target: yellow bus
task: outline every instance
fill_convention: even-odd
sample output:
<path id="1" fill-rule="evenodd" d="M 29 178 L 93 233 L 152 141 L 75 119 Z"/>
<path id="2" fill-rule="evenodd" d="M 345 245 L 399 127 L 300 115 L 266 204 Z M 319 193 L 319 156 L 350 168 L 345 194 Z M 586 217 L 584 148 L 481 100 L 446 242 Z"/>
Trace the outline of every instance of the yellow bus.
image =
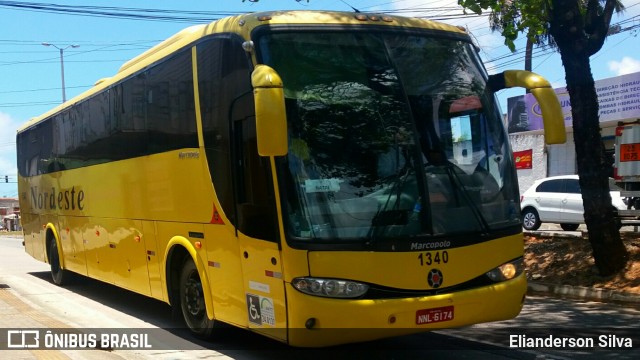
<path id="1" fill-rule="evenodd" d="M 512 318 L 520 312 L 526 292 L 518 187 L 512 154 L 494 92 L 508 86 L 532 88 L 545 116 L 547 141 L 562 142 L 565 135 L 559 104 L 548 82 L 535 74 L 515 70 L 488 77 L 469 35 L 461 28 L 424 20 L 373 14 L 337 12 L 278 11 L 234 16 L 184 30 L 124 64 L 113 77 L 99 80 L 93 88 L 23 125 L 17 132 L 19 191 L 26 253 L 50 265 L 54 283 L 62 285 L 70 271 L 170 303 L 196 335 L 208 337 L 219 322 L 247 329 L 295 346 L 324 346 Z"/>

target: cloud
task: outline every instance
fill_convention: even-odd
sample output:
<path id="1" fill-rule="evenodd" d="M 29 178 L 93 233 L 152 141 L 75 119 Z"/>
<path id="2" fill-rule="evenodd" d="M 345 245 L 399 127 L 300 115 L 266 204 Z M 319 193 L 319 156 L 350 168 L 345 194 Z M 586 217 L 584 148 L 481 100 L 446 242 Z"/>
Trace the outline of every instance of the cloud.
<path id="1" fill-rule="evenodd" d="M 0 175 L 14 175 L 17 173 L 16 158 L 16 147 L 15 145 L 16 131 L 19 125 L 19 121 L 14 119 L 8 114 L 0 112 Z"/>
<path id="2" fill-rule="evenodd" d="M 613 72 L 618 76 L 632 73 L 636 72 L 640 72 L 640 61 L 630 57 L 626 56 L 620 61 L 608 61 L 609 70 Z"/>

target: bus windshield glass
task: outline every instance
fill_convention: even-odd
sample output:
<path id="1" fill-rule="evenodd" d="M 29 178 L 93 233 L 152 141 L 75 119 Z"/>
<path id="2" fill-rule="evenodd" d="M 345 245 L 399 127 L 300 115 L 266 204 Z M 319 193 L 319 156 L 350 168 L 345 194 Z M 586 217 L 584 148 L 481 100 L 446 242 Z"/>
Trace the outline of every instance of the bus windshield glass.
<path id="1" fill-rule="evenodd" d="M 462 38 L 440 37 L 431 32 L 375 32 L 371 31 L 299 32 L 274 31 L 258 38 L 257 45 L 260 61 L 274 68 L 281 75 L 285 89 L 289 143 L 288 155 L 278 160 L 279 179 L 285 224 L 289 238 L 309 242 L 381 241 L 393 239 L 479 234 L 519 226 L 517 181 L 508 142 L 494 96 L 487 87 L 487 77 L 472 45 Z"/>

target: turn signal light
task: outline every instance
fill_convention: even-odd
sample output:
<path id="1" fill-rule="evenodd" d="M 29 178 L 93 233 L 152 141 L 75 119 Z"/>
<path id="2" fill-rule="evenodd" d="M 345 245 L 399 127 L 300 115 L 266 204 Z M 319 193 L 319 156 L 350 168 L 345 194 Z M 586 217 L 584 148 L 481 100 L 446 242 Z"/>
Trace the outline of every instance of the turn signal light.
<path id="1" fill-rule="evenodd" d="M 523 258 L 518 258 L 518 259 L 508 262 L 497 267 L 486 273 L 486 274 L 492 281 L 496 282 L 500 282 L 510 280 L 518 276 L 523 273 L 524 269 L 524 263 Z"/>

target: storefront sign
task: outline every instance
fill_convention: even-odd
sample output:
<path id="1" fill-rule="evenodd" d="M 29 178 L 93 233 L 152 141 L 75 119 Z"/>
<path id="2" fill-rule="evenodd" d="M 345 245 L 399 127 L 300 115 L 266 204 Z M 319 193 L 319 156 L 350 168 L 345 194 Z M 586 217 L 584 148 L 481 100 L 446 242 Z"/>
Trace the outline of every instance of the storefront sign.
<path id="1" fill-rule="evenodd" d="M 640 72 L 595 81 L 595 87 L 598 98 L 600 122 L 617 121 L 627 119 L 634 119 L 640 117 Z M 540 109 L 536 99 L 531 93 L 521 96 L 508 98 L 508 132 L 512 133 L 537 130 L 541 130 L 543 127 Z M 566 127 L 572 127 L 571 103 L 566 88 L 554 89 L 558 97 L 564 117 Z"/>
<path id="2" fill-rule="evenodd" d="M 529 150 L 519 151 L 514 151 L 513 156 L 514 154 L 514 160 L 516 167 L 516 169 L 532 169 L 532 149 L 527 149 Z"/>

